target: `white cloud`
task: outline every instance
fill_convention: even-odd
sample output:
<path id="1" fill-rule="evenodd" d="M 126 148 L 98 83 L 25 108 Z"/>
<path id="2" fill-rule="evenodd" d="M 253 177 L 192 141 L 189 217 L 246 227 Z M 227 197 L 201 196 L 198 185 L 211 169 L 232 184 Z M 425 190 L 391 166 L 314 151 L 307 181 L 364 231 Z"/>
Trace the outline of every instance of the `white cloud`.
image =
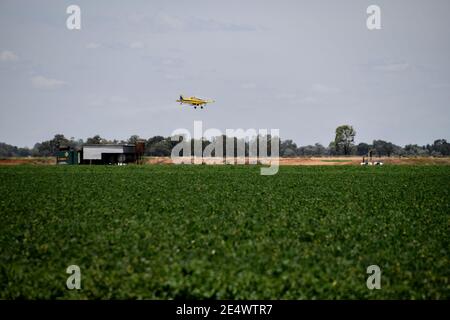
<path id="1" fill-rule="evenodd" d="M 167 74 L 163 76 L 165 77 L 164 78 L 168 80 L 180 80 L 185 78 L 182 75 L 178 74 Z"/>
<path id="2" fill-rule="evenodd" d="M 144 24 L 148 27 L 152 28 L 155 31 L 165 32 L 170 31 L 194 32 L 203 31 L 220 31 L 229 32 L 252 31 L 257 30 L 253 27 L 248 25 L 238 24 L 228 21 L 220 21 L 215 19 L 184 15 L 179 16 L 163 13 L 159 13 L 155 15 L 135 14 L 128 17 L 132 23 Z"/>
<path id="3" fill-rule="evenodd" d="M 111 103 L 118 104 L 123 104 L 129 102 L 129 99 L 125 97 L 121 96 L 114 95 L 109 98 L 109 102 Z"/>
<path id="4" fill-rule="evenodd" d="M 88 105 L 91 107 L 99 107 L 104 105 L 104 99 L 100 98 L 94 98 L 92 99 L 88 102 Z"/>
<path id="5" fill-rule="evenodd" d="M 189 19 L 189 28 L 193 31 L 215 31 L 236 32 L 240 32 L 253 31 L 256 29 L 250 26 L 241 24 L 237 24 L 229 22 L 220 21 L 208 18 L 209 19 L 199 18 Z"/>
<path id="6" fill-rule="evenodd" d="M 133 49 L 142 49 L 146 46 L 145 45 L 143 42 L 139 41 L 135 41 L 130 44 L 130 48 Z"/>
<path id="7" fill-rule="evenodd" d="M 173 29 L 171 30 L 183 29 L 185 25 L 185 23 L 179 18 L 171 15 L 163 14 L 158 14 L 156 17 L 155 22 L 157 26 L 164 28 Z"/>
<path id="8" fill-rule="evenodd" d="M 297 94 L 296 93 L 282 92 L 283 93 L 278 93 L 276 96 L 276 98 L 281 99 L 292 100 L 297 98 Z"/>
<path id="9" fill-rule="evenodd" d="M 287 103 L 291 105 L 305 104 L 308 105 L 316 104 L 320 101 L 318 99 L 312 96 L 310 96 L 302 97 L 295 93 L 291 92 L 283 92 L 285 93 L 280 93 L 275 96 L 278 99 L 282 100 L 282 103 Z"/>
<path id="10" fill-rule="evenodd" d="M 340 92 L 342 91 L 338 88 L 332 87 L 322 84 L 316 84 L 312 86 L 312 91 L 321 94 L 335 94 Z"/>
<path id="11" fill-rule="evenodd" d="M 258 86 L 254 83 L 243 83 L 241 86 L 242 89 L 254 89 Z"/>
<path id="12" fill-rule="evenodd" d="M 5 61 L 3 62 L 12 61 L 16 61 L 18 60 L 18 56 L 13 52 L 11 51 L 5 50 L 1 52 L 0 53 L 0 61 Z"/>
<path id="13" fill-rule="evenodd" d="M 410 66 L 408 63 L 400 62 L 402 63 L 388 63 L 376 65 L 371 68 L 376 71 L 389 72 L 399 72 L 407 70 L 411 67 Z"/>
<path id="14" fill-rule="evenodd" d="M 307 97 L 300 99 L 300 101 L 299 102 L 303 104 L 317 104 L 318 102 L 318 100 L 316 98 L 312 97 Z"/>
<path id="15" fill-rule="evenodd" d="M 89 106 L 94 107 L 99 107 L 113 105 L 124 105 L 128 103 L 129 101 L 130 100 L 126 97 L 117 95 L 112 95 L 114 96 L 105 97 L 97 96 L 91 97 L 90 101 L 88 102 Z"/>
<path id="16" fill-rule="evenodd" d="M 182 65 L 182 63 L 180 59 L 179 59 L 166 58 L 161 60 L 161 64 L 165 66 L 174 66 L 178 67 L 178 66 Z"/>
<path id="17" fill-rule="evenodd" d="M 101 44 L 93 42 L 89 43 L 86 46 L 87 49 L 96 49 L 101 47 Z"/>
<path id="18" fill-rule="evenodd" d="M 66 82 L 59 80 L 55 79 L 47 78 L 43 76 L 35 76 L 31 78 L 31 80 L 33 87 L 40 89 L 54 89 L 59 88 L 67 84 L 66 83 Z"/>

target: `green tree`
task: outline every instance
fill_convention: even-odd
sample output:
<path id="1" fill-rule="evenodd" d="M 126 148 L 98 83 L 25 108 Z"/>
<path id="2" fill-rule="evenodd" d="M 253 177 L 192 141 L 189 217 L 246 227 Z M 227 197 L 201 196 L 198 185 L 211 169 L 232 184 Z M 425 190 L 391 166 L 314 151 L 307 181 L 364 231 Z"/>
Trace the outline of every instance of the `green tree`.
<path id="1" fill-rule="evenodd" d="M 437 155 L 441 155 L 446 156 L 450 155 L 450 144 L 444 139 L 438 139 L 437 141 L 436 139 L 431 147 L 432 152 Z"/>
<path id="2" fill-rule="evenodd" d="M 295 156 L 297 151 L 297 145 L 291 140 L 283 140 L 280 145 L 280 156 L 283 157 L 288 157 Z"/>
<path id="3" fill-rule="evenodd" d="M 356 132 L 351 125 L 342 125 L 336 128 L 335 143 L 336 151 L 341 154 L 348 155 L 350 154 L 352 147 L 354 143 L 354 138 L 356 134 Z"/>
<path id="4" fill-rule="evenodd" d="M 170 138 L 165 138 L 160 136 L 156 136 L 147 140 L 145 154 L 151 156 L 171 156 L 172 146 L 173 148 L 172 143 Z"/>
<path id="5" fill-rule="evenodd" d="M 390 157 L 393 153 L 396 147 L 393 143 L 382 140 L 374 140 L 373 143 L 373 147 L 378 156 L 386 156 Z"/>
<path id="6" fill-rule="evenodd" d="M 362 156 L 368 155 L 368 153 L 371 148 L 371 146 L 369 144 L 365 143 L 359 143 L 356 148 L 357 155 Z"/>
<path id="7" fill-rule="evenodd" d="M 132 144 L 136 144 L 140 139 L 141 138 L 137 135 L 132 135 L 127 141 L 127 143 Z"/>
<path id="8" fill-rule="evenodd" d="M 56 134 L 53 139 L 39 143 L 36 143 L 34 147 L 33 154 L 33 155 L 40 156 L 54 156 L 61 146 L 62 147 L 74 147 L 73 143 L 75 142 L 73 141 L 68 139 L 62 134 Z"/>
<path id="9" fill-rule="evenodd" d="M 408 144 L 410 145 L 406 145 L 404 148 L 406 155 L 419 156 L 423 156 L 428 154 L 428 150 L 424 147 L 419 146 L 416 144 Z"/>
<path id="10" fill-rule="evenodd" d="M 107 143 L 107 140 L 100 137 L 102 136 L 98 135 L 94 135 L 96 136 L 87 138 L 86 143 L 87 144 L 103 144 Z"/>
<path id="11" fill-rule="evenodd" d="M 31 155 L 31 153 L 30 149 L 26 148 L 19 148 L 15 146 L 0 142 L 0 158 L 15 157 L 22 157 Z"/>
<path id="12" fill-rule="evenodd" d="M 156 149 L 154 146 L 158 143 L 165 140 L 165 138 L 161 136 L 155 136 L 150 138 L 146 141 L 145 152 L 146 155 L 150 156 L 154 155 Z"/>
<path id="13" fill-rule="evenodd" d="M 331 141 L 328 146 L 327 151 L 328 155 L 333 156 L 337 154 L 336 145 L 334 141 Z"/>

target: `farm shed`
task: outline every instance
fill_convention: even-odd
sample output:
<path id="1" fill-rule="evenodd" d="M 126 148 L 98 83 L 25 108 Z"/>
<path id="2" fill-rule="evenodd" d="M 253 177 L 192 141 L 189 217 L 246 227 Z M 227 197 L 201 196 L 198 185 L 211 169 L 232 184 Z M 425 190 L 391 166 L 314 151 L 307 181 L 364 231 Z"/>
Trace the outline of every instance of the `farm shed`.
<path id="1" fill-rule="evenodd" d="M 108 164 L 131 163 L 135 162 L 140 159 L 140 154 L 136 150 L 136 145 L 132 144 L 98 144 L 94 145 L 84 145 L 82 148 L 82 152 L 81 163 L 86 164 Z"/>
<path id="2" fill-rule="evenodd" d="M 79 151 L 73 150 L 71 148 L 67 147 L 60 147 L 58 153 L 57 151 L 56 158 L 57 164 L 68 164 L 72 165 L 79 164 L 81 160 L 81 155 Z"/>
<path id="3" fill-rule="evenodd" d="M 135 144 L 93 144 L 83 145 L 82 147 L 74 148 L 63 146 L 60 147 L 56 155 L 56 160 L 57 164 L 68 164 L 72 165 L 85 164 L 116 164 L 137 163 L 141 164 L 145 149 L 145 143 L 140 141 Z"/>

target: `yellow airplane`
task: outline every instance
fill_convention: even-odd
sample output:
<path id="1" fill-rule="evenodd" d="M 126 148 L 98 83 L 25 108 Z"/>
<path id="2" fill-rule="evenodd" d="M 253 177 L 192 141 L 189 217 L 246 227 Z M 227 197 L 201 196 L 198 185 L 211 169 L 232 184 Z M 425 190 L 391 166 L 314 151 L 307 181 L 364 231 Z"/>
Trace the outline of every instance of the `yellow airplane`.
<path id="1" fill-rule="evenodd" d="M 181 104 L 188 104 L 194 106 L 195 110 L 199 105 L 202 110 L 204 105 L 205 107 L 207 103 L 209 103 L 216 102 L 213 100 L 208 100 L 195 97 L 194 96 L 190 97 L 183 97 L 181 94 L 179 100 L 175 100 Z"/>

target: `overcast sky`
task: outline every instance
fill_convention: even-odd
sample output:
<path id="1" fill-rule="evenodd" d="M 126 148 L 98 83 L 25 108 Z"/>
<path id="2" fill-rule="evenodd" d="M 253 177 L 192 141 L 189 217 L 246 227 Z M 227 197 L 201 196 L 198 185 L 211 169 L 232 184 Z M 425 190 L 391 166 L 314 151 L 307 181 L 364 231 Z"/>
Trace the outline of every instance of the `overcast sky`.
<path id="1" fill-rule="evenodd" d="M 83 139 L 97 134 L 110 139 L 124 139 L 135 133 L 146 138 L 155 135 L 168 135 L 177 128 L 193 129 L 193 120 L 203 120 L 204 127 L 222 129 L 277 128 L 284 139 L 289 138 L 302 145 L 318 142 L 327 145 L 334 137 L 334 129 L 340 124 L 352 124 L 357 131 L 356 142 L 384 139 L 402 145 L 410 143 L 427 144 L 438 138 L 450 139 L 450 1 L 400 1 L 362 0 L 298 1 L 276 0 L 252 1 L 109 1 L 10 1 L 0 0 L 0 142 L 32 147 L 35 142 L 50 139 L 57 133 Z M 180 93 L 216 99 L 203 111 L 175 103 Z M 366 9 L 371 3 L 381 6 L 381 30 L 369 31 L 366 26 Z M 67 30 L 66 25 L 66 9 L 71 3 L 81 6 L 81 30 Z"/>

